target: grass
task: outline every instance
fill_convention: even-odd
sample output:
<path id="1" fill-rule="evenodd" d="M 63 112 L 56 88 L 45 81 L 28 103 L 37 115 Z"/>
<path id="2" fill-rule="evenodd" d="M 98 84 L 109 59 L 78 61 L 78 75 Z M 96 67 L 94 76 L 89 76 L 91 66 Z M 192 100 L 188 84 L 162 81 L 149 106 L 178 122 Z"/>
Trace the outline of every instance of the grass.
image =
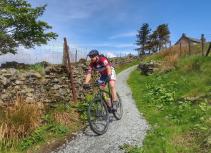
<path id="1" fill-rule="evenodd" d="M 20 150 L 29 152 L 33 152 L 43 150 L 40 152 L 46 152 L 44 151 L 49 149 L 48 148 L 47 144 L 51 144 L 51 145 L 59 143 L 61 144 L 64 143 L 64 140 L 69 137 L 72 133 L 77 131 L 83 127 L 83 123 L 79 120 L 79 115 L 78 113 L 71 105 L 67 104 L 66 105 L 62 104 L 58 104 L 55 108 L 48 111 L 48 113 L 43 116 L 43 122 L 46 122 L 42 126 L 37 129 L 29 136 L 22 140 L 19 146 Z"/>
<path id="2" fill-rule="evenodd" d="M 75 108 L 74 108 L 69 104 L 58 104 L 52 109 L 47 109 L 41 108 L 36 104 L 29 104 L 24 102 L 22 97 L 18 96 L 16 101 L 15 105 L 10 107 L 1 109 L 0 128 L 0 152 L 4 153 L 23 152 L 33 152 L 37 151 L 43 146 L 47 143 L 57 140 L 61 140 L 72 133 L 80 129 L 84 126 L 80 120 L 79 115 Z"/>
<path id="3" fill-rule="evenodd" d="M 40 73 L 42 75 L 44 75 L 45 71 L 44 65 L 41 63 L 36 63 L 38 64 L 27 65 L 23 67 L 18 67 L 17 69 L 21 72 L 32 71 L 30 70 Z"/>
<path id="4" fill-rule="evenodd" d="M 22 101 L 21 97 L 17 96 L 16 102 L 14 106 L 6 108 L 4 111 L 2 110 L 0 121 L 0 150 L 3 150 L 9 147 L 13 148 L 12 147 L 18 144 L 19 140 L 20 140 L 26 136 L 40 125 L 40 117 L 42 112 L 41 111 L 37 105 L 33 104 L 27 104 Z"/>
<path id="5" fill-rule="evenodd" d="M 134 65 L 136 65 L 140 63 L 140 59 L 137 59 L 129 63 L 120 65 L 115 68 L 115 70 L 117 74 L 126 69 Z"/>
<path id="6" fill-rule="evenodd" d="M 206 153 L 211 152 L 211 144 L 207 141 L 211 135 L 211 117 L 211 77 L 211 57 L 190 56 L 179 58 L 175 65 L 175 69 L 167 73 L 157 74 L 156 73 L 150 76 L 146 76 L 140 75 L 140 72 L 134 71 L 130 76 L 128 82 L 132 90 L 138 109 L 143 112 L 144 116 L 151 126 L 151 127 L 144 141 L 144 146 L 141 148 L 126 146 L 126 152 L 163 153 Z"/>
<path id="7" fill-rule="evenodd" d="M 30 65 L 28 69 L 31 70 L 33 70 L 40 73 L 40 74 L 44 74 L 44 65 L 40 63 L 36 64 Z"/>
<path id="8" fill-rule="evenodd" d="M 164 61 L 171 62 L 171 58 L 173 58 L 177 57 L 177 58 L 193 55 L 199 55 L 203 54 L 201 52 L 201 46 L 199 45 L 195 45 L 191 46 L 191 52 L 189 52 L 188 46 L 181 46 L 181 50 L 180 51 L 180 47 L 179 45 L 175 45 L 170 48 L 164 49 L 157 53 L 153 54 L 149 56 L 146 56 L 144 60 L 145 62 L 154 61 Z M 205 46 L 204 50 L 204 54 L 205 54 L 209 46 L 209 43 L 206 43 Z M 210 53 L 209 55 L 211 55 Z"/>

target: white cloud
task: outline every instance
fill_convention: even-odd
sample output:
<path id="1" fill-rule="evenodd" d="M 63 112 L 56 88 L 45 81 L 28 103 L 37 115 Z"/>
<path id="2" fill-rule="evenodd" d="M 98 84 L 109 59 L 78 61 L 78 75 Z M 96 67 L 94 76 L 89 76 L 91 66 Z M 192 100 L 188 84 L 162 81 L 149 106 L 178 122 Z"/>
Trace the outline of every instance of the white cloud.
<path id="1" fill-rule="evenodd" d="M 115 47 L 118 48 L 131 48 L 135 47 L 135 45 L 131 43 L 123 43 L 119 44 L 116 44 Z"/>
<path id="2" fill-rule="evenodd" d="M 133 50 L 126 50 L 118 49 L 114 50 L 116 49 L 111 50 L 107 49 L 109 50 L 100 50 L 100 53 L 105 55 L 109 57 L 109 56 L 114 57 L 120 57 L 127 56 L 129 54 L 137 55 L 137 51 Z"/>
<path id="3" fill-rule="evenodd" d="M 115 57 L 117 56 L 115 54 L 111 52 L 107 52 L 106 55 L 106 56 L 110 58 Z"/>
<path id="4" fill-rule="evenodd" d="M 63 41 L 53 40 L 49 42 L 48 45 L 44 45 L 36 47 L 33 49 L 27 49 L 23 47 L 19 47 L 17 50 L 17 54 L 14 55 L 9 53 L 4 55 L 1 55 L 0 58 L 0 66 L 2 63 L 14 61 L 21 63 L 30 64 L 38 63 L 39 62 L 46 61 L 50 63 L 57 64 L 61 63 L 62 62 L 63 50 Z M 78 45 L 74 43 L 69 43 L 70 51 L 70 57 L 72 61 L 75 61 L 75 57 L 76 49 L 78 50 L 78 57 L 81 58 L 86 56 L 87 55 L 87 51 L 86 51 Z"/>
<path id="5" fill-rule="evenodd" d="M 112 7 L 110 6 L 115 6 L 119 5 L 118 2 L 122 0 L 108 0 L 104 1 L 100 0 L 68 0 L 63 2 L 58 2 L 58 0 L 51 0 L 51 2 L 50 2 L 47 0 L 39 0 L 33 1 L 35 0 L 28 0 L 35 6 L 39 6 L 45 4 L 49 5 L 47 7 L 46 13 L 45 13 L 47 18 L 54 18 L 54 20 L 62 22 L 67 22 L 78 19 L 83 19 L 91 17 L 98 15 L 103 12 L 104 12 L 109 9 L 111 12 L 111 10 L 115 10 L 115 7 L 110 8 Z"/>
<path id="6" fill-rule="evenodd" d="M 123 33 L 111 36 L 111 37 L 108 38 L 110 39 L 116 39 L 120 38 L 131 37 L 136 36 L 136 32 L 125 32 L 127 33 Z"/>
<path id="7" fill-rule="evenodd" d="M 82 44 L 80 45 L 84 47 L 87 46 L 90 48 L 95 47 L 99 48 L 98 47 L 100 48 L 101 47 L 118 48 L 120 49 L 123 48 L 121 49 L 128 48 L 132 48 L 136 46 L 132 43 L 114 43 L 108 42 L 106 43 L 102 43 L 88 44 Z"/>

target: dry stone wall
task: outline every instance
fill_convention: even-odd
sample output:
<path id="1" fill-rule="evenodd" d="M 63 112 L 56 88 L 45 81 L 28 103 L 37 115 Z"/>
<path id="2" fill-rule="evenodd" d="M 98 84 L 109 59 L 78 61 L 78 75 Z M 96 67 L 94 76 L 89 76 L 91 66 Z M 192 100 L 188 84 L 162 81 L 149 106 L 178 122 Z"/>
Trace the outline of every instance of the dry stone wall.
<path id="1" fill-rule="evenodd" d="M 57 102 L 69 102 L 72 94 L 71 93 L 69 86 L 69 80 L 66 71 L 65 67 L 64 67 L 60 65 L 50 65 L 44 69 L 44 74 L 41 74 L 37 72 L 32 70 L 28 71 L 20 71 L 16 69 L 12 68 L 6 69 L 1 69 L 0 72 L 0 104 L 7 104 L 12 103 L 15 101 L 17 93 L 21 94 L 24 98 L 26 102 L 31 102 L 29 103 L 36 102 L 50 103 Z M 78 67 L 73 67 L 74 76 L 74 80 L 76 80 L 76 87 L 79 94 L 82 89 L 81 90 L 81 85 L 83 81 L 83 73 L 82 66 Z"/>
<path id="2" fill-rule="evenodd" d="M 4 64 L 4 68 L 0 68 L 0 105 L 9 105 L 15 102 L 17 94 L 21 94 L 26 102 L 32 103 L 37 102 L 41 102 L 47 104 L 62 102 L 71 102 L 72 94 L 69 85 L 70 81 L 66 72 L 66 68 L 61 65 L 52 65 L 45 63 L 43 68 L 43 72 L 39 72 L 32 69 L 31 70 L 19 69 L 17 63 L 15 69 L 10 65 L 8 69 Z M 82 88 L 85 71 L 87 67 L 87 62 L 83 61 L 72 65 L 73 75 L 76 87 L 77 94 L 79 99 L 83 99 Z M 134 58 L 124 58 L 120 59 L 112 59 L 112 63 L 116 66 L 131 62 Z M 27 67 L 22 64 L 21 63 L 21 67 Z"/>

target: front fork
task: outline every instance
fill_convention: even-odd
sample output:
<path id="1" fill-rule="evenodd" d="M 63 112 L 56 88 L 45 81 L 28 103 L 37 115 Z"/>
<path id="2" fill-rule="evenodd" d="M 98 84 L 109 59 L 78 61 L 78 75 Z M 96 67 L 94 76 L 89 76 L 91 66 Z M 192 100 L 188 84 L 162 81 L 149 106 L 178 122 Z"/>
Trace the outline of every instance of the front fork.
<path id="1" fill-rule="evenodd" d="M 107 106 L 108 107 L 112 107 L 112 99 L 109 93 L 111 92 L 105 93 L 107 92 L 102 92 L 102 95 L 103 99 L 105 102 Z M 109 96 L 108 97 L 108 95 L 109 95 Z"/>

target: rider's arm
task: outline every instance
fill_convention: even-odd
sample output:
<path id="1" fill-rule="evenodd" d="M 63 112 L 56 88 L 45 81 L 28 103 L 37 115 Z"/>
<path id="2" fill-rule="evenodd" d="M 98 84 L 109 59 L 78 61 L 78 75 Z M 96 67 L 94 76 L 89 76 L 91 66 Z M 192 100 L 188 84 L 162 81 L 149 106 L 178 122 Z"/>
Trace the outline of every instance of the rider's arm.
<path id="1" fill-rule="evenodd" d="M 91 79 L 91 73 L 89 73 L 85 76 L 85 80 L 84 84 L 88 84 Z"/>
<path id="2" fill-rule="evenodd" d="M 110 76 L 111 76 L 112 72 L 111 66 L 109 62 L 106 58 L 103 58 L 102 61 L 103 65 L 106 67 L 107 75 Z"/>
<path id="3" fill-rule="evenodd" d="M 90 64 L 87 70 L 87 73 L 85 77 L 85 81 L 84 84 L 88 84 L 91 79 L 92 67 L 92 65 Z"/>
<path id="4" fill-rule="evenodd" d="M 111 66 L 109 65 L 106 66 L 107 74 L 110 75 L 112 74 Z"/>

